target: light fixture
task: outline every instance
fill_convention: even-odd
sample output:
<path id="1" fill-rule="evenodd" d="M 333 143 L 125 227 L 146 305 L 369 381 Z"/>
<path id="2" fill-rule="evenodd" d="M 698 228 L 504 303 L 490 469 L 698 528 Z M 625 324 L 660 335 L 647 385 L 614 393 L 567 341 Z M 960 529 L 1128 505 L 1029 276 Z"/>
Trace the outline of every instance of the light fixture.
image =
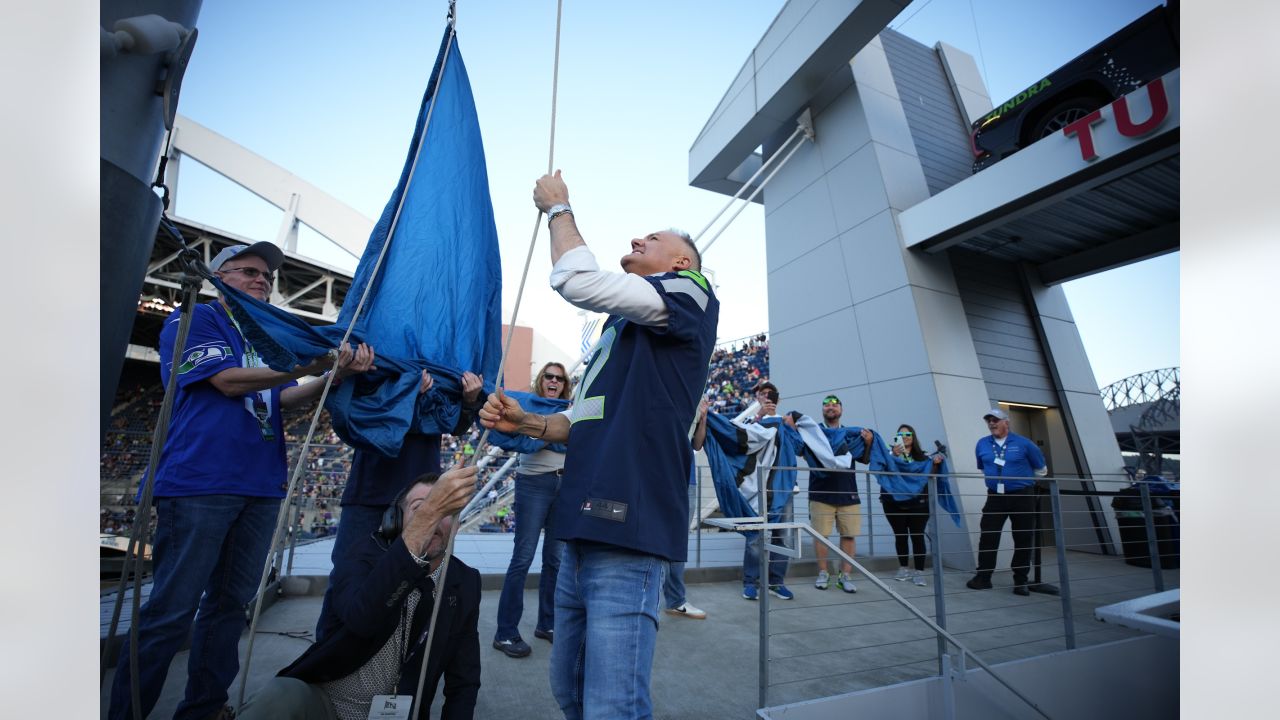
<path id="1" fill-rule="evenodd" d="M 1050 408 L 1050 406 L 1034 404 L 1001 401 L 997 403 L 1002 406 L 1026 408 L 1030 409 L 1045 410 Z"/>

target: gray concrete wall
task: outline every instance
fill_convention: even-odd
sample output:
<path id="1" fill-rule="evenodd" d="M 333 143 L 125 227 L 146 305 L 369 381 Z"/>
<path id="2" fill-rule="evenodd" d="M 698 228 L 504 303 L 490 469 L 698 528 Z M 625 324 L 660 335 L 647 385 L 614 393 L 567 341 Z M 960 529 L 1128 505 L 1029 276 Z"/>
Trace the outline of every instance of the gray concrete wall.
<path id="1" fill-rule="evenodd" d="M 902 105 L 931 196 L 970 176 L 973 157 L 968 138 L 968 121 L 961 118 L 959 105 L 940 55 L 937 51 L 893 30 L 885 30 L 880 35 L 900 97 L 910 99 Z"/>
<path id="2" fill-rule="evenodd" d="M 977 473 L 971 448 L 987 431 L 980 415 L 998 401 L 1067 408 L 1052 417 L 1075 425 L 1043 432 L 1060 471 L 1114 472 L 1122 465 L 1079 337 L 1060 289 L 1028 282 L 1019 266 L 970 255 L 929 255 L 905 250 L 897 216 L 965 175 L 968 146 L 965 114 L 983 101 L 970 90 L 973 63 L 952 48 L 931 49 L 888 30 L 850 61 L 851 83 L 811 107 L 817 140 L 803 145 L 764 190 L 772 378 L 783 396 L 782 407 L 817 415 L 822 395 L 833 392 L 843 398 L 846 424 L 872 427 L 886 435 L 903 423 L 913 424 L 928 448 L 936 438 L 950 447 L 956 472 Z M 976 477 L 956 480 L 966 526 L 943 537 L 947 566 L 972 569 L 986 484 Z M 1105 513 L 1072 513 L 1079 522 L 1068 542 L 1097 550 L 1097 535 L 1089 525 L 1115 522 Z M 1007 567 L 1012 541 L 1006 533 L 998 567 Z M 866 512 L 878 513 L 878 499 L 864 498 Z"/>
<path id="3" fill-rule="evenodd" d="M 817 141 L 800 149 L 765 189 L 767 269 L 770 291 L 771 375 L 783 396 L 782 407 L 814 413 L 824 393 L 835 392 L 843 399 L 846 423 L 892 432 L 903 421 L 914 425 L 923 438 L 942 440 L 955 450 L 958 470 L 976 471 L 969 448 L 986 431 L 980 417 L 988 396 L 948 259 L 905 252 L 898 228 L 897 214 L 930 194 L 885 49 L 876 39 L 850 63 L 854 83 L 814 116 Z M 966 531 L 944 537 L 948 566 L 971 569 L 976 536 Z M 984 491 L 980 480 L 959 480 L 960 492 L 973 495 Z"/>

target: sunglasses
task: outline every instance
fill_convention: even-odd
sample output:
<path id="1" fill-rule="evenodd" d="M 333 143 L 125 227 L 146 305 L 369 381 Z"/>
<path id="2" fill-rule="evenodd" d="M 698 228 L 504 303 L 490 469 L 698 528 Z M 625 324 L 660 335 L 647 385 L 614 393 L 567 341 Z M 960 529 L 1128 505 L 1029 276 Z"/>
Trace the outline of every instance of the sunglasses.
<path id="1" fill-rule="evenodd" d="M 904 437 L 912 437 L 914 433 L 906 431 L 902 431 L 897 433 L 897 436 Z"/>
<path id="2" fill-rule="evenodd" d="M 822 402 L 823 406 L 839 405 L 841 403 L 837 400 L 829 399 Z"/>
<path id="3" fill-rule="evenodd" d="M 232 272 L 237 272 L 241 273 L 247 278 L 251 280 L 260 277 L 264 277 L 268 283 L 274 282 L 274 274 L 268 271 L 265 272 L 253 267 L 247 266 L 246 267 L 226 268 L 219 271 L 223 273 Z"/>
<path id="4" fill-rule="evenodd" d="M 558 375 L 551 373 L 543 373 L 543 377 L 544 381 L 554 381 L 562 383 L 566 382 L 566 377 Z"/>

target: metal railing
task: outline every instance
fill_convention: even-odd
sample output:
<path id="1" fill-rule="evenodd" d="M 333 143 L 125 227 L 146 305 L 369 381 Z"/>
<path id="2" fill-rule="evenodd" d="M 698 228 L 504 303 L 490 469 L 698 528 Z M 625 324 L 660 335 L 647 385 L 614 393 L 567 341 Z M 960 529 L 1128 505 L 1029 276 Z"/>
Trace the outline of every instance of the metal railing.
<path id="1" fill-rule="evenodd" d="M 1102 624 L 1093 617 L 1093 607 L 1145 593 L 1146 586 L 1162 592 L 1170 582 L 1170 566 L 1177 567 L 1177 495 L 1157 492 L 1168 487 L 1148 482 L 1130 483 L 1128 476 L 1002 478 L 1030 485 L 1016 494 L 1028 497 L 1019 504 L 1029 508 L 1008 514 L 1018 527 L 1028 557 L 1026 593 L 1058 597 L 1061 631 L 1054 630 L 1055 617 L 1045 617 L 1043 602 L 1029 612 L 1025 604 L 977 603 L 981 590 L 954 587 L 954 576 L 974 574 L 975 542 L 981 546 L 981 510 L 965 500 L 991 497 L 980 474 L 950 473 L 951 492 L 960 505 L 961 522 L 958 528 L 939 506 L 938 476 L 920 476 L 928 480 L 928 561 L 932 566 L 932 618 L 913 604 L 924 596 L 895 592 L 864 564 L 876 561 L 876 527 L 888 525 L 871 470 L 839 471 L 864 476 L 859 488 L 863 507 L 863 563 L 812 529 L 807 512 L 800 512 L 800 497 L 822 495 L 800 488 L 790 505 L 796 508 L 795 521 L 767 523 L 763 503 L 760 517 L 711 519 L 705 522 L 722 530 L 757 531 L 759 577 L 767 578 L 771 552 L 800 557 L 803 536 L 811 536 L 887 596 L 883 599 L 849 596 L 845 603 L 822 604 L 819 609 L 847 603 L 850 613 L 837 626 L 777 632 L 770 624 L 770 613 L 815 610 L 813 604 L 774 608 L 762 580 L 760 594 L 758 705 L 768 707 L 771 688 L 881 671 L 942 677 L 946 687 L 969 659 L 1033 708 L 1036 704 L 1004 680 L 976 652 L 1021 656 L 1077 647 L 1083 635 L 1089 644 L 1126 631 Z M 913 619 L 926 624 L 936 639 L 933 650 L 904 662 L 903 652 L 919 650 L 920 638 L 824 649 L 806 641 L 796 653 L 771 655 L 771 639 L 792 634 L 808 639 L 819 633 L 855 637 L 861 629 L 875 626 L 882 634 L 888 624 Z M 772 666 L 781 661 L 807 661 L 816 657 L 829 658 L 834 674 L 792 673 L 785 679 L 773 680 Z M 855 653 L 879 650 L 887 665 L 839 667 Z M 1118 548 L 1128 564 L 1151 567 L 1149 585 L 1140 581 L 1141 573 L 1126 568 L 1117 555 Z M 909 616 L 885 619 L 885 603 L 907 610 Z M 771 544 L 766 538 L 775 531 L 787 532 L 790 543 Z M 954 716 L 954 697 L 946 697 L 944 717 Z M 1041 571 L 1054 575 L 1057 585 L 1047 582 Z M 774 468 L 778 470 L 808 471 L 808 467 Z M 996 557 L 1004 561 L 1008 550 L 997 550 Z M 962 625 L 948 630 L 949 617 Z M 1102 508 L 1105 499 L 1111 499 L 1113 508 Z M 998 538 L 1006 537 L 1003 523 Z M 1016 643 L 1002 642 L 1018 635 Z"/>

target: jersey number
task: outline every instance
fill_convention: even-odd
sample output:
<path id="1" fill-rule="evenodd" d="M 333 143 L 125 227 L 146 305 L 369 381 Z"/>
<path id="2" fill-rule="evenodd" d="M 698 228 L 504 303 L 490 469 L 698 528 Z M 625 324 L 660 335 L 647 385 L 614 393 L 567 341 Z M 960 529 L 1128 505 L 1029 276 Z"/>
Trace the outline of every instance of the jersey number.
<path id="1" fill-rule="evenodd" d="M 617 336 L 617 330 L 615 326 L 607 329 L 598 340 L 594 357 L 586 373 L 580 391 L 581 397 L 575 404 L 570 423 L 576 423 L 583 420 L 598 420 L 604 418 L 605 400 L 605 395 L 592 396 L 588 395 L 594 382 L 609 358 L 612 346 Z"/>

